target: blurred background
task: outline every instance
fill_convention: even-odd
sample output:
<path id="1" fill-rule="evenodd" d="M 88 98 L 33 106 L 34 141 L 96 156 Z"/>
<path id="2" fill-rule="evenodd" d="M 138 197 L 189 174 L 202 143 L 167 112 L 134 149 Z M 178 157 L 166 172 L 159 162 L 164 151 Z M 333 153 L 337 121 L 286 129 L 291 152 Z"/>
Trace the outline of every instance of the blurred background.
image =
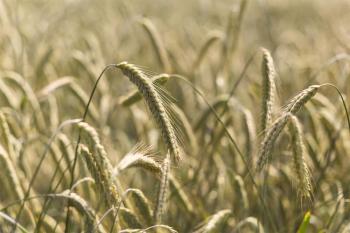
<path id="1" fill-rule="evenodd" d="M 97 0 L 0 0 L 0 109 L 8 118 L 12 139 L 17 156 L 14 162 L 16 172 L 29 179 L 48 140 L 59 124 L 68 119 L 81 118 L 94 83 L 106 65 L 126 61 L 153 72 L 183 75 L 205 94 L 206 99 L 213 104 L 228 94 L 241 78 L 233 96 L 248 112 L 252 122 L 257 125 L 261 115 L 261 47 L 268 49 L 273 57 L 276 70 L 276 116 L 289 99 L 311 84 L 334 83 L 346 98 L 350 93 L 350 56 L 350 1 L 344 0 L 325 1 L 311 0 L 222 0 L 218 1 L 200 0 L 183 1 Z M 176 104 L 184 115 L 195 139 L 185 146 L 186 155 L 181 165 L 172 167 L 180 189 L 193 206 L 189 207 L 175 189 L 169 199 L 168 210 L 164 222 L 180 232 L 190 232 L 201 229 L 206 219 L 221 209 L 232 208 L 233 216 L 221 232 L 229 232 L 241 221 L 250 216 L 257 217 L 267 232 L 296 232 L 307 210 L 312 210 L 312 232 L 349 232 L 350 212 L 345 198 L 339 208 L 339 191 L 344 198 L 350 191 L 348 185 L 350 181 L 348 156 L 350 150 L 349 137 L 343 109 L 336 91 L 323 88 L 319 98 L 299 115 L 305 132 L 305 144 L 310 155 L 307 159 L 314 181 L 314 202 L 301 204 L 289 175 L 290 169 L 286 168 L 289 152 L 288 135 L 284 135 L 278 142 L 265 196 L 271 219 L 267 219 L 252 184 L 246 176 L 247 170 L 213 116 L 206 118 L 207 106 L 190 87 L 170 78 L 165 87 L 177 100 Z M 98 132 L 112 165 L 116 165 L 137 142 L 144 141 L 164 153 L 159 132 L 151 120 L 145 105 L 139 103 L 125 107 L 121 99 L 136 89 L 118 70 L 109 70 L 99 85 L 86 119 Z M 256 138 L 254 148 L 246 149 L 247 139 L 245 128 L 246 119 L 233 106 L 229 113 L 221 115 L 226 125 L 246 155 L 255 160 L 262 133 L 256 125 L 253 133 Z M 124 187 L 140 188 L 153 203 L 156 199 L 159 180 L 144 170 L 129 170 L 122 179 Z M 50 185 L 44 177 L 51 177 L 58 162 L 50 158 L 45 161 L 33 189 L 44 194 Z M 57 206 L 49 213 L 64 230 L 64 216 L 60 211 L 61 206 Z M 0 207 L 4 208 L 13 199 L 7 192 L 0 192 Z M 65 134 L 73 150 L 76 140 L 76 130 L 66 130 Z M 150 34 L 153 30 L 167 57 L 164 61 Z M 237 183 L 245 186 L 247 198 L 245 205 L 237 189 Z M 95 208 L 99 199 L 82 192 L 82 196 Z M 58 186 L 61 191 L 68 188 L 68 181 Z M 207 51 L 202 48 L 209 43 Z M 34 227 L 27 223 L 29 230 Z"/>

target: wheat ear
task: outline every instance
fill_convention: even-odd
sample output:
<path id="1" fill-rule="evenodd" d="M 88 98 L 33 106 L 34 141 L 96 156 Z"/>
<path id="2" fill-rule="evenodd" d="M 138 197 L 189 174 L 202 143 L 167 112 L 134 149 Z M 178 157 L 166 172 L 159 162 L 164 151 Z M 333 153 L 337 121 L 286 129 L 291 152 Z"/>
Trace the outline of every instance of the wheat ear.
<path id="1" fill-rule="evenodd" d="M 35 117 L 35 122 L 40 130 L 46 129 L 45 128 L 45 123 L 46 125 L 45 119 L 38 100 L 32 88 L 28 82 L 19 74 L 15 72 L 9 71 L 0 75 L 4 75 L 4 79 L 7 79 L 14 83 L 23 93 L 27 98 L 33 109 L 36 112 Z"/>
<path id="2" fill-rule="evenodd" d="M 284 112 L 289 112 L 293 114 L 293 115 L 297 113 L 301 108 L 302 107 L 316 94 L 321 85 L 312 85 L 310 86 L 299 93 L 299 94 L 292 98 L 286 106 L 284 110 Z"/>
<path id="3" fill-rule="evenodd" d="M 299 195 L 303 198 L 312 198 L 312 188 L 310 172 L 307 165 L 305 160 L 306 150 L 304 143 L 303 136 L 302 127 L 299 121 L 296 116 L 291 116 L 290 121 L 292 140 L 293 157 L 294 169 L 296 174 L 298 191 Z"/>
<path id="4" fill-rule="evenodd" d="M 176 163 L 178 163 L 180 159 L 180 149 L 177 137 L 175 133 L 175 130 L 172 124 L 170 114 L 169 116 L 169 111 L 166 107 L 164 97 L 162 98 L 160 92 L 152 82 L 152 80 L 140 69 L 134 65 L 123 62 L 116 65 L 123 73 L 126 76 L 130 79 L 130 81 L 136 85 L 143 96 L 152 114 L 162 133 L 163 138 L 170 151 L 173 156 Z"/>
<path id="5" fill-rule="evenodd" d="M 89 205 L 82 197 L 75 193 L 73 193 L 69 190 L 67 190 L 63 192 L 58 194 L 48 194 L 54 198 L 63 199 L 71 201 L 72 206 L 78 211 L 78 212 L 86 217 L 85 222 L 85 232 L 92 232 L 95 228 L 95 224 L 99 221 L 97 217 L 95 212 Z M 104 233 L 105 231 L 102 226 L 103 225 L 99 225 L 97 229 L 99 233 Z"/>
<path id="6" fill-rule="evenodd" d="M 261 131 L 266 133 L 265 130 L 270 127 L 273 117 L 272 118 L 273 112 L 273 107 L 275 99 L 275 74 L 276 74 L 272 57 L 270 53 L 267 49 L 263 48 L 262 49 L 263 54 L 262 69 L 262 74 L 263 78 L 262 85 L 262 108 Z"/>
<path id="7" fill-rule="evenodd" d="M 159 188 L 157 201 L 156 206 L 154 213 L 155 222 L 157 223 L 157 224 L 161 222 L 162 215 L 165 208 L 167 196 L 168 186 L 169 182 L 170 170 L 171 161 L 170 158 L 169 153 L 168 153 L 165 160 L 164 161 L 162 167 L 162 174 L 160 186 Z"/>
<path id="8" fill-rule="evenodd" d="M 257 167 L 257 171 L 259 172 L 266 166 L 270 159 L 273 145 L 287 123 L 291 115 L 290 113 L 285 113 L 274 122 L 267 132 L 261 144 L 261 146 L 258 153 L 259 154 L 258 158 Z"/>
<path id="9" fill-rule="evenodd" d="M 113 177 L 117 177 L 120 173 L 129 168 L 133 167 L 137 167 L 142 168 L 160 176 L 161 174 L 161 164 L 159 160 L 155 155 L 154 157 L 154 153 L 150 147 L 145 146 L 141 144 L 137 144 L 131 151 L 124 156 L 114 168 L 113 171 Z"/>
<path id="10" fill-rule="evenodd" d="M 142 99 L 142 95 L 138 90 L 134 90 L 119 98 L 118 103 L 123 106 L 126 107 L 130 106 Z M 152 78 L 152 82 L 155 84 L 160 85 L 164 85 L 169 79 L 171 77 L 167 74 L 162 74 L 155 76 Z"/>
<path id="11" fill-rule="evenodd" d="M 6 116 L 5 115 L 1 110 L 0 113 L 0 134 L 2 139 L 3 139 L 6 149 L 7 150 L 9 154 L 9 158 L 14 162 L 16 159 L 16 157 L 14 149 L 12 144 L 11 143 L 11 135 L 9 127 Z"/>
<path id="12" fill-rule="evenodd" d="M 139 220 L 137 216 L 129 209 L 122 207 L 120 207 L 119 210 L 118 215 L 121 219 L 123 223 L 126 227 L 135 228 L 142 228 L 142 225 Z"/>
<path id="13" fill-rule="evenodd" d="M 232 211 L 227 209 L 226 210 L 222 210 L 211 216 L 208 221 L 204 228 L 196 232 L 206 233 L 210 233 L 221 232 L 221 231 L 223 227 L 226 223 L 228 219 L 232 214 Z"/>
<path id="14" fill-rule="evenodd" d="M 79 122 L 78 126 L 81 130 L 83 136 L 82 139 L 86 141 L 88 147 L 80 147 L 80 151 L 86 159 L 90 171 L 96 180 L 96 183 L 100 183 L 106 197 L 109 205 L 114 205 L 119 202 L 119 194 L 117 185 L 116 185 L 112 176 L 112 172 L 113 170 L 104 148 L 101 143 L 97 133 L 93 127 L 88 124 L 84 122 Z"/>
<path id="15" fill-rule="evenodd" d="M 151 204 L 141 190 L 137 189 L 129 189 L 129 192 L 132 200 L 134 204 L 135 210 L 142 218 L 143 222 L 148 226 L 151 226 L 153 221 L 152 217 Z"/>
<path id="16" fill-rule="evenodd" d="M 191 214 L 195 213 L 194 212 L 194 209 L 189 197 L 188 196 L 183 189 L 181 185 L 174 176 L 171 175 L 170 177 L 169 184 L 170 187 L 172 192 L 177 198 L 177 199 L 188 213 Z"/>
<path id="17" fill-rule="evenodd" d="M 0 172 L 1 185 L 3 185 L 7 188 L 7 192 L 11 197 L 10 193 L 14 198 L 14 200 L 22 200 L 24 196 L 24 193 L 18 176 L 16 172 L 15 167 L 8 154 L 2 146 L 0 143 L 0 168 L 2 172 Z M 32 214 L 27 206 L 25 206 L 24 209 L 25 213 L 25 217 L 32 223 L 34 224 L 34 219 L 32 215 Z"/>
<path id="18" fill-rule="evenodd" d="M 152 21 L 146 18 L 141 19 L 141 24 L 148 35 L 155 50 L 157 54 L 158 59 L 165 73 L 171 73 L 171 66 L 168 55 L 167 51 L 161 38 L 161 37 Z"/>
<path id="19" fill-rule="evenodd" d="M 203 44 L 200 49 L 196 58 L 194 62 L 193 61 L 192 70 L 195 72 L 200 66 L 206 55 L 211 47 L 218 41 L 223 40 L 224 36 L 222 32 L 220 31 L 211 31 L 207 36 Z"/>

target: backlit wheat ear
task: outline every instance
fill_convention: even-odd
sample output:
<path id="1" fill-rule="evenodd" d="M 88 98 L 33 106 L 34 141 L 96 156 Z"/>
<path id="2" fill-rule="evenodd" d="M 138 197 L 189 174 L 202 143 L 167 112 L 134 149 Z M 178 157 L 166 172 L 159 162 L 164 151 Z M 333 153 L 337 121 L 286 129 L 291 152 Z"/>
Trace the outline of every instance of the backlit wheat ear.
<path id="1" fill-rule="evenodd" d="M 233 233 L 236 233 L 243 232 L 242 229 L 243 228 L 249 226 L 252 231 L 252 232 L 256 232 L 263 233 L 265 232 L 263 226 L 261 225 L 261 221 L 254 217 L 248 217 L 237 223 L 234 229 Z"/>
<path id="2" fill-rule="evenodd" d="M 95 181 L 95 183 L 98 187 L 100 191 L 101 190 L 103 191 L 105 187 L 103 185 L 102 180 L 103 180 L 102 176 L 99 172 L 99 168 L 97 164 L 97 162 L 93 155 L 91 154 L 89 150 L 85 145 L 81 144 L 78 149 L 78 154 L 83 157 L 86 163 L 88 169 Z M 106 198 L 107 199 L 109 197 L 106 197 Z M 104 195 L 107 196 L 108 196 L 109 195 Z M 103 192 L 106 193 L 108 192 Z"/>
<path id="3" fill-rule="evenodd" d="M 48 215 L 45 215 L 43 219 L 41 220 L 42 222 L 42 226 L 45 232 L 57 232 L 59 233 L 64 232 L 58 224 L 57 221 Z"/>
<path id="4" fill-rule="evenodd" d="M 48 106 L 50 110 L 48 111 L 50 112 L 49 117 L 49 121 L 51 129 L 54 133 L 55 129 L 59 126 L 60 119 L 59 118 L 59 110 L 57 100 L 55 96 L 49 96 L 48 99 Z"/>
<path id="5" fill-rule="evenodd" d="M 20 182 L 15 169 L 14 165 L 5 149 L 0 144 L 0 164 L 2 181 L 8 182 L 8 186 L 6 186 L 10 189 L 8 191 L 13 194 L 12 195 L 14 198 L 14 200 L 18 200 L 23 198 L 24 194 L 20 184 Z"/>
<path id="6" fill-rule="evenodd" d="M 177 199 L 188 213 L 191 214 L 195 213 L 194 212 L 194 209 L 189 197 L 188 196 L 184 191 L 180 184 L 175 178 L 175 177 L 171 175 L 170 177 L 169 184 L 170 187 L 172 192 L 176 197 Z"/>
<path id="7" fill-rule="evenodd" d="M 301 108 L 302 107 L 316 94 L 321 85 L 312 85 L 310 86 L 299 93 L 299 94 L 292 98 L 286 106 L 284 110 L 284 112 L 289 112 L 293 114 L 293 115 L 297 113 Z"/>
<path id="8" fill-rule="evenodd" d="M 139 233 L 154 232 L 158 232 L 158 231 L 163 233 L 164 232 L 177 233 L 179 232 L 175 230 L 171 227 L 167 225 L 157 224 L 159 225 L 155 225 L 142 229 L 124 229 L 119 232 L 120 233 Z M 150 231 L 153 230 L 155 231 Z M 158 229 L 160 230 L 157 230 Z"/>
<path id="9" fill-rule="evenodd" d="M 14 164 L 13 163 L 10 159 L 8 154 L 2 146 L 1 144 L 0 147 L 0 178 L 1 182 L 0 183 L 2 186 L 1 188 L 2 192 L 6 192 L 8 195 L 13 197 L 12 201 L 17 200 L 22 200 L 24 196 L 24 193 L 18 176 L 17 175 Z M 34 219 L 29 209 L 25 205 L 24 210 L 24 217 L 27 219 L 32 223 L 34 223 Z M 7 189 L 6 191 L 4 190 Z"/>
<path id="10" fill-rule="evenodd" d="M 157 55 L 159 61 L 162 66 L 165 73 L 171 73 L 171 66 L 166 49 L 161 38 L 161 37 L 152 21 L 146 18 L 141 19 L 141 24 L 149 36 L 155 51 L 156 51 Z"/>
<path id="11" fill-rule="evenodd" d="M 118 188 L 114 181 L 111 176 L 110 178 L 110 172 L 105 169 L 104 170 L 104 165 L 101 165 L 98 161 L 97 155 L 93 153 L 90 153 L 87 148 L 82 145 L 79 149 L 80 149 L 79 153 L 84 157 L 88 165 L 88 168 L 92 175 L 99 190 L 100 190 L 101 196 L 103 196 L 107 206 L 112 206 L 117 204 L 119 200 Z"/>
<path id="12" fill-rule="evenodd" d="M 0 112 L 0 134 L 2 139 L 9 154 L 9 158 L 14 162 L 16 159 L 16 158 L 13 146 L 11 143 L 11 135 L 9 127 L 5 114 L 1 111 Z"/>
<path id="13" fill-rule="evenodd" d="M 65 87 L 67 85 L 71 84 L 74 80 L 74 78 L 72 77 L 66 76 L 68 77 L 63 77 L 56 80 L 50 83 L 39 91 L 37 93 L 39 101 L 42 101 L 47 98 L 47 97 L 58 89 Z"/>
<path id="14" fill-rule="evenodd" d="M 38 100 L 32 88 L 28 82 L 18 73 L 10 71 L 2 73 L 4 79 L 7 79 L 16 85 L 24 94 L 28 100 L 28 101 L 31 105 L 34 111 L 36 112 L 35 117 L 36 123 L 41 130 L 45 129 L 45 119 Z"/>
<path id="15" fill-rule="evenodd" d="M 234 178 L 234 189 L 237 196 L 238 201 L 237 199 L 239 205 L 237 206 L 242 206 L 243 204 L 244 210 L 248 210 L 249 208 L 249 201 L 247 193 L 244 182 L 241 176 L 237 175 L 235 175 Z"/>
<path id="16" fill-rule="evenodd" d="M 294 116 L 290 116 L 290 122 L 292 137 L 293 160 L 295 172 L 296 173 L 297 183 L 298 192 L 301 198 L 305 198 L 312 199 L 312 189 L 311 178 L 309 170 L 305 160 L 306 150 L 304 143 L 303 136 L 302 128 L 299 120 Z"/>
<path id="17" fill-rule="evenodd" d="M 119 202 L 119 197 L 118 188 L 113 179 L 112 174 L 113 170 L 104 148 L 101 143 L 97 133 L 95 129 L 88 124 L 84 122 L 80 122 L 78 125 L 82 132 L 82 141 L 85 141 L 88 149 L 81 147 L 81 151 L 85 157 L 89 168 L 97 183 L 101 183 L 101 186 L 107 199 L 108 205 L 114 205 Z"/>
<path id="18" fill-rule="evenodd" d="M 16 109 L 19 104 L 19 98 L 17 98 L 17 95 L 15 95 L 10 87 L 1 79 L 0 80 L 0 93 L 2 98 L 3 96 L 3 100 L 6 101 L 7 105 L 9 105 L 11 108 Z"/>
<path id="19" fill-rule="evenodd" d="M 226 223 L 228 219 L 232 214 L 232 211 L 227 209 L 228 210 L 222 210 L 211 216 L 208 221 L 206 225 L 202 228 L 197 231 L 194 232 L 198 233 L 211 233 L 222 232 L 222 229 Z"/>
<path id="20" fill-rule="evenodd" d="M 120 207 L 118 214 L 118 215 L 121 219 L 123 224 L 125 227 L 134 228 L 142 228 L 142 225 L 139 220 L 137 216 L 129 209 L 122 207 Z"/>
<path id="21" fill-rule="evenodd" d="M 260 172 L 266 165 L 269 161 L 271 156 L 272 149 L 275 142 L 278 137 L 287 123 L 291 115 L 290 113 L 285 113 L 275 121 L 272 125 L 268 130 L 261 144 L 261 146 L 258 153 L 257 172 Z"/>
<path id="22" fill-rule="evenodd" d="M 193 73 L 194 72 L 200 67 L 200 66 L 203 60 L 211 47 L 217 42 L 221 40 L 223 40 L 224 36 L 222 32 L 220 31 L 213 31 L 209 33 L 206 38 L 203 45 L 202 45 L 198 54 L 192 66 Z"/>
<path id="23" fill-rule="evenodd" d="M 48 194 L 54 198 L 69 200 L 70 200 L 72 205 L 81 215 L 85 216 L 85 232 L 93 232 L 95 225 L 98 221 L 98 219 L 95 213 L 95 212 L 89 205 L 82 197 L 75 193 L 73 193 L 69 190 L 67 190 L 63 192 L 58 194 Z M 104 233 L 105 231 L 102 226 L 101 223 L 97 229 L 99 233 Z"/>
<path id="24" fill-rule="evenodd" d="M 252 113 L 247 109 L 242 109 L 244 124 L 244 130 L 246 133 L 246 143 L 245 141 L 246 147 L 246 152 L 249 161 L 252 161 L 252 157 L 255 151 L 256 137 L 256 128 Z"/>
<path id="25" fill-rule="evenodd" d="M 232 63 L 234 52 L 236 51 L 239 40 L 241 26 L 246 8 L 247 4 L 247 0 L 241 0 L 238 15 L 236 10 L 234 9 L 231 10 L 229 15 L 227 27 L 225 36 L 221 50 L 221 59 L 220 66 L 218 71 L 223 73 L 226 76 L 230 70 L 231 65 Z"/>
<path id="26" fill-rule="evenodd" d="M 147 226 L 151 226 L 153 222 L 151 207 L 151 204 L 141 190 L 137 189 L 129 189 L 129 195 L 130 195 L 134 205 L 135 209 L 136 212 L 141 216 L 143 221 Z"/>
<path id="27" fill-rule="evenodd" d="M 132 167 L 137 167 L 142 168 L 160 176 L 161 174 L 161 163 L 157 157 L 156 158 L 155 154 L 150 147 L 145 146 L 141 144 L 137 144 L 128 154 L 123 157 L 123 158 L 113 170 L 113 177 L 115 177 L 125 170 Z"/>
<path id="28" fill-rule="evenodd" d="M 153 84 L 151 79 L 140 69 L 134 65 L 130 64 L 126 62 L 121 63 L 117 64 L 117 68 L 121 69 L 124 75 L 128 77 L 132 83 L 134 83 L 142 94 L 154 118 L 162 133 L 163 138 L 175 161 L 177 163 L 179 162 L 181 157 L 180 154 L 181 152 L 178 139 L 175 133 L 175 129 L 172 121 L 171 120 L 171 110 L 165 105 L 168 104 L 169 106 L 170 97 L 166 96 L 166 92 L 157 86 Z"/>
<path id="29" fill-rule="evenodd" d="M 171 162 L 169 153 L 168 153 L 165 160 L 164 161 L 162 167 L 162 174 L 158 195 L 156 206 L 154 213 L 155 222 L 156 224 L 161 223 L 161 220 L 163 212 L 165 208 L 168 190 L 169 179 L 170 173 L 170 168 Z"/>
<path id="30" fill-rule="evenodd" d="M 262 111 L 261 128 L 262 132 L 265 132 L 267 128 L 269 128 L 272 122 L 273 116 L 273 108 L 275 100 L 275 76 L 276 74 L 272 57 L 270 53 L 267 49 L 262 48 L 263 55 L 262 68 L 262 74 L 263 78 L 262 85 Z"/>
<path id="31" fill-rule="evenodd" d="M 125 107 L 130 106 L 142 99 L 142 94 L 137 90 L 135 90 L 125 95 L 120 97 L 118 101 L 119 104 Z M 154 82 L 154 84 L 161 85 L 165 84 L 168 81 L 170 77 L 168 74 L 162 74 L 152 77 L 152 82 Z"/>
<path id="32" fill-rule="evenodd" d="M 73 50 L 71 54 L 71 56 L 73 60 L 79 69 L 87 74 L 87 76 L 92 83 L 96 82 L 96 74 L 97 76 L 96 69 L 97 71 L 96 66 L 91 60 L 91 58 L 87 57 L 86 54 L 81 51 L 77 50 Z M 98 91 L 102 92 L 107 90 L 106 89 L 108 88 L 107 83 L 103 80 L 102 79 L 98 86 Z"/>
<path id="33" fill-rule="evenodd" d="M 64 159 L 67 166 L 70 166 L 70 162 L 72 158 L 73 160 L 74 155 L 74 151 L 73 151 L 70 139 L 64 134 L 63 133 L 59 133 L 57 136 L 58 143 L 60 150 L 62 153 Z M 70 172 L 72 172 L 71 169 L 70 167 Z"/>

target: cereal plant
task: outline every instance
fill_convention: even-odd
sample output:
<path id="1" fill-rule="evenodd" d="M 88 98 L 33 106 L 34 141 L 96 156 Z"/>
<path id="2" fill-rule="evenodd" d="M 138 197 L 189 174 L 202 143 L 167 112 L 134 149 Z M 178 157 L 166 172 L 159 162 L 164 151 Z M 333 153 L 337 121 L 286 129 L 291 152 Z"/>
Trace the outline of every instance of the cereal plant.
<path id="1" fill-rule="evenodd" d="M 331 232 L 350 233 L 350 117 L 348 112 L 350 89 L 350 2 L 345 0 L 325 1 L 241 0 L 145 1 L 107 0 L 103 1 L 81 0 L 46 1 L 42 0 L 0 0 L 0 233 L 83 232 L 92 233 L 171 232 L 217 233 L 264 232 L 282 233 Z"/>

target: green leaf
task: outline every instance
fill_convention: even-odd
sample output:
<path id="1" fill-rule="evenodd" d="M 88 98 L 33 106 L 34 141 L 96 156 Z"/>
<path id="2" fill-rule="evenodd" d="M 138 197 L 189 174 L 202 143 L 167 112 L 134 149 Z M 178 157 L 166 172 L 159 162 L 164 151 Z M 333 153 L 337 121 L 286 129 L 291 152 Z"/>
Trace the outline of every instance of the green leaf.
<path id="1" fill-rule="evenodd" d="M 309 210 L 307 213 L 306 211 L 306 213 L 301 224 L 298 229 L 297 233 L 305 233 L 307 232 L 307 228 L 310 222 L 311 214 Z"/>

